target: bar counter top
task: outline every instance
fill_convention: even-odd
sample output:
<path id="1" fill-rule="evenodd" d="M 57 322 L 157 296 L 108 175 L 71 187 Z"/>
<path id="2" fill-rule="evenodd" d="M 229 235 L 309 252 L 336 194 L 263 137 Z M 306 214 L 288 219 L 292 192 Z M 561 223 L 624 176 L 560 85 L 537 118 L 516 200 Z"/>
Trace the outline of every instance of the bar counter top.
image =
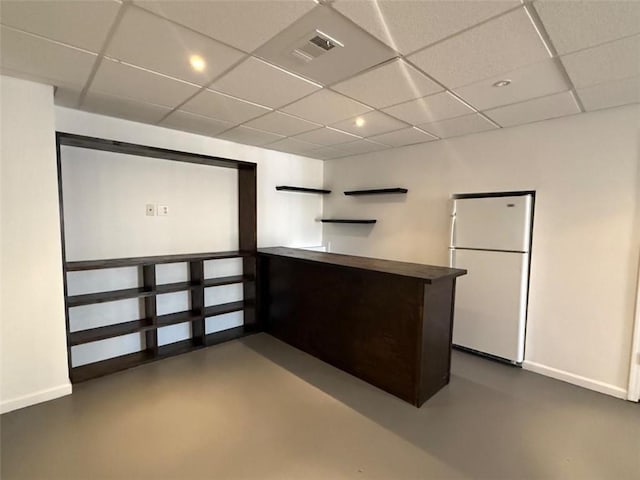
<path id="1" fill-rule="evenodd" d="M 387 273 L 395 275 L 420 279 L 429 284 L 444 279 L 450 279 L 467 274 L 467 270 L 437 266 L 387 260 L 356 256 L 283 247 L 259 248 L 259 254 L 287 257 L 312 262 L 323 263 L 352 268 Z"/>

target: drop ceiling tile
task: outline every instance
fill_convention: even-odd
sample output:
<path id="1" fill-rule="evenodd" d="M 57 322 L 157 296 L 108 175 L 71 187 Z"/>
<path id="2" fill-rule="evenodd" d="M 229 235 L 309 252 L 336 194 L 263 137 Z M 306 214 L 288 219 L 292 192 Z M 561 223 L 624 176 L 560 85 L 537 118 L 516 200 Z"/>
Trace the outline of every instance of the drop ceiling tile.
<path id="1" fill-rule="evenodd" d="M 268 108 L 249 103 L 209 90 L 204 90 L 184 104 L 181 109 L 189 112 L 198 114 L 235 124 L 239 124 L 264 114 L 270 111 Z"/>
<path id="2" fill-rule="evenodd" d="M 104 58 L 89 89 L 91 93 L 96 92 L 126 98 L 130 98 L 142 102 L 174 107 L 180 104 L 198 91 L 198 87 L 138 68 Z"/>
<path id="3" fill-rule="evenodd" d="M 47 0 L 41 1 L 3 0 L 1 5 L 0 20 L 3 24 L 77 47 L 85 49 L 95 53 L 99 52 L 120 7 L 119 3 L 112 0 L 98 1 L 81 1 Z"/>
<path id="4" fill-rule="evenodd" d="M 292 102 L 317 90 L 321 87 L 286 72 L 254 57 L 250 57 L 214 83 L 211 87 L 218 91 L 267 106 L 275 108 Z"/>
<path id="5" fill-rule="evenodd" d="M 247 126 L 270 132 L 287 136 L 291 136 L 311 130 L 316 129 L 322 125 L 306 121 L 306 120 L 277 111 L 275 111 L 246 123 Z"/>
<path id="6" fill-rule="evenodd" d="M 531 100 L 486 111 L 484 113 L 497 123 L 504 127 L 519 125 L 558 117 L 580 113 L 580 111 L 570 91 L 549 96 Z"/>
<path id="7" fill-rule="evenodd" d="M 320 124 L 327 125 L 370 111 L 372 109 L 355 101 L 334 92 L 323 89 L 282 109 L 284 112 L 292 114 Z"/>
<path id="8" fill-rule="evenodd" d="M 401 129 L 408 126 L 404 123 L 379 111 L 373 111 L 332 125 L 332 127 L 363 137 L 367 137 Z M 356 123 L 357 119 L 361 119 L 364 123 L 360 127 Z"/>
<path id="9" fill-rule="evenodd" d="M 356 26 L 334 10 L 326 6 L 319 6 L 266 43 L 256 51 L 256 56 L 324 85 L 329 85 L 352 76 L 364 70 L 380 64 L 396 56 L 395 52 L 379 41 Z M 297 48 L 309 47 L 311 39 L 315 37 L 319 30 L 342 44 L 322 53 L 307 63 L 291 53 Z"/>
<path id="10" fill-rule="evenodd" d="M 640 33 L 640 2 L 634 1 L 585 1 L 579 2 L 551 0 L 544 0 L 533 3 L 557 51 L 561 55 L 582 49 L 591 47 L 634 34 Z"/>
<path id="11" fill-rule="evenodd" d="M 538 63 L 526 66 L 517 70 L 509 72 L 464 87 L 456 88 L 455 92 L 475 107 L 480 110 L 501 106 L 568 90 L 569 86 L 565 80 L 557 63 L 557 59 L 549 59 Z M 504 79 L 510 80 L 511 84 L 504 87 L 494 87 L 493 84 Z"/>
<path id="12" fill-rule="evenodd" d="M 215 136 L 220 133 L 233 127 L 233 124 L 203 116 L 183 111 L 175 110 L 159 124 L 169 128 L 210 136 Z"/>
<path id="13" fill-rule="evenodd" d="M 420 126 L 420 128 L 425 130 L 442 138 L 446 138 L 460 136 L 490 130 L 498 128 L 479 114 L 473 114 L 464 116 L 426 124 Z"/>
<path id="14" fill-rule="evenodd" d="M 193 32 L 134 6 L 127 9 L 106 52 L 108 56 L 139 66 L 200 85 L 207 85 L 213 79 L 242 58 L 245 54 L 215 41 L 203 35 Z M 206 61 L 206 69 L 199 73 L 191 67 L 189 59 L 191 55 L 198 55 Z"/>
<path id="15" fill-rule="evenodd" d="M 330 128 L 326 127 L 304 133 L 297 136 L 294 138 L 320 145 L 336 145 L 353 141 L 358 138 L 345 132 L 343 132 Z"/>
<path id="16" fill-rule="evenodd" d="M 340 0 L 334 3 L 334 7 L 343 14 L 385 43 L 401 53 L 407 54 L 488 19 L 518 5 L 518 0 L 502 1 L 414 1 L 380 0 L 369 2 L 358 0 Z"/>
<path id="17" fill-rule="evenodd" d="M 326 146 L 318 149 L 312 150 L 307 153 L 307 156 L 318 159 L 324 160 L 331 159 L 339 157 L 346 155 L 347 154 L 333 147 Z"/>
<path id="18" fill-rule="evenodd" d="M 562 62 L 576 88 L 581 88 L 597 84 L 640 75 L 640 35 L 627 38 L 561 57 Z"/>
<path id="19" fill-rule="evenodd" d="M 96 59 L 96 55 L 65 46 L 2 26 L 0 30 L 0 70 L 6 74 L 10 74 L 35 81 L 52 85 L 61 85 L 82 88 L 87 80 Z"/>
<path id="20" fill-rule="evenodd" d="M 442 91 L 441 87 L 412 66 L 398 59 L 331 87 L 339 92 L 377 108 L 381 108 Z"/>
<path id="21" fill-rule="evenodd" d="M 465 85 L 547 59 L 549 55 L 544 45 L 536 32 L 523 7 L 412 55 L 408 58 L 423 70 L 448 87 L 453 88 Z"/>
<path id="22" fill-rule="evenodd" d="M 160 15 L 247 52 L 251 52 L 314 8 L 316 4 L 311 0 L 301 0 L 295 1 L 285 0 L 204 1 L 199 0 L 191 1 L 155 1 L 135 0 L 137 4 Z"/>
<path id="23" fill-rule="evenodd" d="M 391 147 L 379 143 L 373 142 L 366 140 L 358 140 L 345 144 L 339 145 L 339 150 L 343 151 L 344 155 L 356 155 L 368 153 L 381 150 L 389 149 Z"/>
<path id="24" fill-rule="evenodd" d="M 314 150 L 318 149 L 318 145 L 307 142 L 302 141 L 294 138 L 286 138 L 264 146 L 265 148 L 297 154 L 301 155 L 305 155 Z"/>
<path id="25" fill-rule="evenodd" d="M 380 143 L 395 147 L 427 142 L 433 141 L 439 139 L 436 137 L 426 133 L 414 127 L 408 128 L 371 137 L 369 139 Z"/>
<path id="26" fill-rule="evenodd" d="M 640 76 L 607 83 L 599 84 L 588 88 L 576 90 L 583 105 L 587 111 L 591 111 L 611 107 L 635 103 L 640 103 Z"/>
<path id="27" fill-rule="evenodd" d="M 244 144 L 255 145 L 261 146 L 279 139 L 283 138 L 282 136 L 243 126 L 238 126 L 219 135 L 216 137 L 218 138 Z"/>
<path id="28" fill-rule="evenodd" d="M 408 123 L 414 125 L 470 114 L 473 110 L 458 100 L 447 92 L 443 92 L 438 94 L 411 101 L 391 107 L 383 109 L 383 111 Z"/>

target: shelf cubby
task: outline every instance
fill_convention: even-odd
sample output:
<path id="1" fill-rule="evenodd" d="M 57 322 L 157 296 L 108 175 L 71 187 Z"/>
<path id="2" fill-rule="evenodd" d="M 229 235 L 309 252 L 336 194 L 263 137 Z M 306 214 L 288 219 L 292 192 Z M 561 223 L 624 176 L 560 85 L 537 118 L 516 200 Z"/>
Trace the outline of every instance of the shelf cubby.
<path id="1" fill-rule="evenodd" d="M 392 187 L 394 188 L 370 189 L 355 190 L 349 191 L 344 191 L 344 195 L 351 196 L 373 195 L 390 194 L 404 194 L 408 193 L 408 189 L 399 187 Z"/>
<path id="2" fill-rule="evenodd" d="M 56 132 L 59 202 L 62 243 L 65 244 L 64 215 L 64 182 L 61 174 L 63 146 L 233 169 L 237 171 L 237 211 L 238 241 L 237 250 L 216 252 L 193 253 L 68 261 L 63 249 L 63 260 L 69 377 L 75 383 L 91 379 L 160 359 L 249 334 L 259 330 L 254 303 L 255 290 L 257 237 L 257 168 L 255 163 L 134 144 L 61 132 Z M 135 298 L 141 298 L 139 320 L 126 320 L 115 324 L 76 331 L 70 331 L 70 313 L 74 307 Z M 69 272 L 77 272 L 128 267 L 136 268 L 140 279 L 138 287 L 77 295 L 68 295 Z M 73 367 L 74 353 L 72 347 L 122 336 L 139 333 L 144 350 Z M 205 307 L 205 288 L 232 284 L 241 284 L 243 292 L 243 301 Z M 242 274 L 216 278 L 204 278 L 204 261 L 237 258 L 242 259 Z M 213 316 L 242 310 L 242 326 L 225 331 L 209 334 L 205 334 L 205 316 Z M 187 262 L 189 269 L 189 278 L 181 282 L 157 284 L 156 265 Z M 189 304 L 186 311 L 157 315 L 158 296 L 177 292 L 189 292 Z M 191 338 L 166 345 L 158 345 L 158 329 L 190 321 Z M 93 312 L 76 312 L 80 318 Z"/>
<path id="3" fill-rule="evenodd" d="M 99 377 L 130 368 L 155 360 L 154 354 L 148 350 L 142 350 L 142 351 L 115 357 L 108 359 L 72 368 L 70 372 L 70 378 L 73 383 L 83 382 L 90 379 Z"/>
<path id="4" fill-rule="evenodd" d="M 281 186 L 277 186 L 275 187 L 277 191 L 284 191 L 304 193 L 326 194 L 330 194 L 332 190 L 302 187 L 294 186 L 288 186 L 285 185 Z"/>

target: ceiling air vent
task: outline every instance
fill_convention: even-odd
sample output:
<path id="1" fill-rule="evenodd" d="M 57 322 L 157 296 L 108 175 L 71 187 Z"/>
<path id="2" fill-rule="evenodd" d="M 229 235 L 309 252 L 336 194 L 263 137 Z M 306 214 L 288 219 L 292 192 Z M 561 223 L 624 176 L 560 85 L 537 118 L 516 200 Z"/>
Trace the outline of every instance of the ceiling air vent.
<path id="1" fill-rule="evenodd" d="M 317 29 L 312 32 L 301 39 L 291 53 L 297 59 L 307 63 L 335 48 L 336 47 L 345 47 L 342 43 L 334 38 Z"/>

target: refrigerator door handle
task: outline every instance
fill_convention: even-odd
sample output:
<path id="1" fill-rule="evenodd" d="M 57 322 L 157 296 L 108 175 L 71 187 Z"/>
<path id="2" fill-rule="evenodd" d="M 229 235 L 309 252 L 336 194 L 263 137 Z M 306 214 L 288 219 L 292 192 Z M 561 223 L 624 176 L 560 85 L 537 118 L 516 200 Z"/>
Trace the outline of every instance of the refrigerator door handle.
<path id="1" fill-rule="evenodd" d="M 450 245 L 452 248 L 456 246 L 455 239 L 456 241 L 456 215 L 454 212 L 451 216 L 451 226 L 450 241 Z"/>

